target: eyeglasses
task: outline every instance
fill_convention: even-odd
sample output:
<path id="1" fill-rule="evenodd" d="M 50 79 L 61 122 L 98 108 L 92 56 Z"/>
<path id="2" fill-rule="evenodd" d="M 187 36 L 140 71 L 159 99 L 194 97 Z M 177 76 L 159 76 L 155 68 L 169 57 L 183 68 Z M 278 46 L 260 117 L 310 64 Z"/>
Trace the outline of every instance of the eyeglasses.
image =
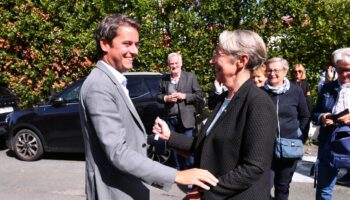
<path id="1" fill-rule="evenodd" d="M 303 73 L 303 71 L 301 70 L 293 70 L 293 73 Z"/>
<path id="2" fill-rule="evenodd" d="M 215 60 L 220 57 L 225 56 L 230 56 L 234 57 L 238 56 L 238 52 L 240 51 L 237 51 L 232 53 L 228 53 L 222 50 L 218 49 L 216 49 L 213 53 L 212 59 L 213 58 Z"/>
<path id="3" fill-rule="evenodd" d="M 339 74 L 346 73 L 350 73 L 350 68 L 342 68 L 337 66 L 336 69 L 337 73 Z"/>
<path id="4" fill-rule="evenodd" d="M 282 71 L 284 70 L 282 69 L 275 69 L 271 70 L 267 70 L 267 73 L 270 74 L 275 73 L 273 74 L 278 74 Z"/>

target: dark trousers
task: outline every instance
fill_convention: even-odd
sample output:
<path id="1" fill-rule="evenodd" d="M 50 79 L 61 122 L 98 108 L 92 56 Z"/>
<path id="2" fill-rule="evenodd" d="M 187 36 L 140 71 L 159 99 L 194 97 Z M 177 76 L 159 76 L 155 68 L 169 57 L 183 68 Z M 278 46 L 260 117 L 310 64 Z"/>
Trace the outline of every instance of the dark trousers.
<path id="1" fill-rule="evenodd" d="M 272 163 L 271 178 L 271 187 L 274 186 L 274 188 L 275 200 L 288 200 L 290 183 L 292 179 L 294 173 L 296 169 L 297 164 L 297 160 L 288 160 L 274 159 Z"/>
<path id="2" fill-rule="evenodd" d="M 182 155 L 175 151 L 173 151 L 173 155 L 174 167 L 179 170 L 187 169 L 192 168 L 194 161 L 194 160 L 193 156 L 187 155 Z M 186 128 L 184 127 L 182 122 L 180 116 L 171 116 L 173 117 L 169 117 L 168 122 L 169 120 L 169 127 L 171 131 L 174 131 L 178 133 L 184 134 L 187 136 L 192 137 L 193 135 L 193 129 L 191 128 Z"/>

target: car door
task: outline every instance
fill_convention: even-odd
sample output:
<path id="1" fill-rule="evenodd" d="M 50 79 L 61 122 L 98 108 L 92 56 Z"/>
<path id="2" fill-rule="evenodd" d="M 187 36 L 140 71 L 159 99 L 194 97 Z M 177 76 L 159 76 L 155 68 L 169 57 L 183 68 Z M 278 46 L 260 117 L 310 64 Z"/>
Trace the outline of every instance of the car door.
<path id="1" fill-rule="evenodd" d="M 50 126 L 50 131 L 46 135 L 46 140 L 47 144 L 52 151 L 69 152 L 84 152 L 84 148 L 83 137 L 80 123 L 79 110 L 79 95 L 80 91 L 83 81 L 81 80 L 71 86 L 61 92 L 61 93 L 51 100 L 49 106 L 45 107 L 45 112 L 46 118 Z"/>
<path id="2" fill-rule="evenodd" d="M 159 83 L 162 75 L 133 75 L 127 76 L 128 82 L 127 87 L 129 91 L 129 95 L 133 102 L 144 125 L 148 134 L 152 134 L 152 127 L 157 116 L 164 117 L 164 105 L 158 102 L 156 96 L 159 89 Z"/>

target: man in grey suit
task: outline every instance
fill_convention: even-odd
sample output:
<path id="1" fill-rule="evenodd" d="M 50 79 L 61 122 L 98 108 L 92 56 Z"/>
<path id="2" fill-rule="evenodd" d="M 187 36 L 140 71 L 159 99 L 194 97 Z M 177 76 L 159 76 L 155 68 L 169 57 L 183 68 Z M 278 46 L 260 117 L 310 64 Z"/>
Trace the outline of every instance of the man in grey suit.
<path id="1" fill-rule="evenodd" d="M 86 191 L 87 199 L 113 200 L 118 199 L 126 200 L 131 199 L 149 199 L 149 191 L 144 182 L 164 190 L 169 190 L 173 183 L 184 184 L 194 184 L 209 190 L 209 185 L 216 185 L 217 179 L 206 170 L 196 169 L 178 171 L 147 158 L 146 153 L 146 132 L 137 112 L 128 94 L 125 77 L 122 73 L 132 68 L 133 59 L 138 55 L 139 33 L 139 26 L 137 22 L 122 14 L 114 14 L 104 18 L 95 31 L 95 37 L 99 59 L 95 67 L 85 81 L 81 89 L 80 104 L 80 115 L 85 145 L 86 163 Z"/>
<path id="2" fill-rule="evenodd" d="M 194 74 L 190 72 L 182 71 L 182 57 L 180 53 L 173 52 L 168 55 L 168 66 L 171 73 L 164 76 L 160 85 L 160 88 L 158 96 L 158 101 L 165 104 L 167 112 L 167 119 L 170 129 L 173 131 L 192 137 L 196 122 L 195 120 L 196 106 L 203 102 L 203 96 L 202 91 Z M 175 168 L 180 169 L 188 169 L 193 167 L 193 156 L 183 156 L 174 152 L 173 155 Z"/>

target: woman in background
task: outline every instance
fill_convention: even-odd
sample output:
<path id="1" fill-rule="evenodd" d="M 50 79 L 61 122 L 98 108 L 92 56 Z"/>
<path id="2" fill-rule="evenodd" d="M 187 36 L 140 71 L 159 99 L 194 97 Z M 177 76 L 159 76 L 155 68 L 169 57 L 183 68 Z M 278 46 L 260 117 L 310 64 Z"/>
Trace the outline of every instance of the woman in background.
<path id="1" fill-rule="evenodd" d="M 252 75 L 252 79 L 253 79 L 255 84 L 259 87 L 265 86 L 264 85 L 264 84 L 267 79 L 266 71 L 266 67 L 265 64 L 263 64 L 261 65 L 255 69 L 253 70 Z"/>
<path id="2" fill-rule="evenodd" d="M 268 79 L 265 83 L 264 90 L 269 94 L 276 106 L 276 114 L 278 117 L 278 130 L 282 138 L 295 139 L 300 137 L 298 129 L 305 133 L 304 130 L 309 120 L 309 113 L 303 92 L 300 87 L 290 82 L 286 77 L 288 70 L 288 62 L 284 59 L 279 57 L 268 59 L 266 66 Z M 282 159 L 274 158 L 272 164 L 272 177 L 274 184 L 275 200 L 287 200 L 289 195 L 289 186 L 294 172 L 295 172 L 297 164 L 297 159 Z M 307 135 L 301 135 L 304 143 Z"/>
<path id="3" fill-rule="evenodd" d="M 312 100 L 311 89 L 309 84 L 307 81 L 306 71 L 303 65 L 301 64 L 296 64 L 293 66 L 292 75 L 292 80 L 296 85 L 300 86 L 303 91 L 307 104 L 310 114 L 312 110 Z M 305 129 L 305 134 L 308 134 L 310 127 L 310 119 Z"/>

